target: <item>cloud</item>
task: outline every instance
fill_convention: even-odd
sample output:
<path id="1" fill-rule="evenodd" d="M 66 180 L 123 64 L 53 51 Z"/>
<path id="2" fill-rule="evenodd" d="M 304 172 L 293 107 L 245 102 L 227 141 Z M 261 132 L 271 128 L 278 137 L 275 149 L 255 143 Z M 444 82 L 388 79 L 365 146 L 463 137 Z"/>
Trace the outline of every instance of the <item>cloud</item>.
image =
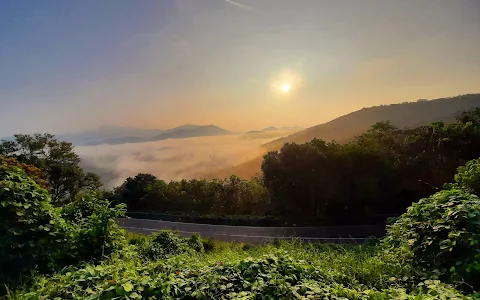
<path id="1" fill-rule="evenodd" d="M 140 173 L 151 173 L 159 178 L 167 181 L 202 177 L 207 174 L 246 162 L 266 152 L 259 146 L 277 137 L 268 136 L 264 138 L 246 139 L 244 134 L 224 136 L 177 139 L 172 139 L 154 142 L 132 144 L 88 146 L 76 147 L 76 151 L 82 158 L 82 165 L 87 171 L 91 171 L 100 175 L 106 187 L 110 188 L 121 184 L 127 177 L 134 176 Z"/>
<path id="2" fill-rule="evenodd" d="M 223 0 L 226 2 L 238 7 L 249 10 L 253 10 L 253 7 L 242 4 L 235 1 L 229 0 Z"/>

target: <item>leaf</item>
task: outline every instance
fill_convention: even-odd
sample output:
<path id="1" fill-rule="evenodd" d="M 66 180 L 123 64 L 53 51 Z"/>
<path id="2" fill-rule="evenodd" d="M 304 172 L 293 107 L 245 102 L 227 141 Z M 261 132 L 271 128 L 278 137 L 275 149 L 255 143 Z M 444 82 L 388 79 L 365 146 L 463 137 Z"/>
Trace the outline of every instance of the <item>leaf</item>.
<path id="1" fill-rule="evenodd" d="M 130 294 L 129 297 L 133 299 L 142 299 L 142 295 L 141 297 L 138 293 L 134 292 Z"/>
<path id="2" fill-rule="evenodd" d="M 125 292 L 129 292 L 133 290 L 134 287 L 130 281 L 127 282 L 123 284 L 122 285 L 122 286 L 125 291 Z"/>

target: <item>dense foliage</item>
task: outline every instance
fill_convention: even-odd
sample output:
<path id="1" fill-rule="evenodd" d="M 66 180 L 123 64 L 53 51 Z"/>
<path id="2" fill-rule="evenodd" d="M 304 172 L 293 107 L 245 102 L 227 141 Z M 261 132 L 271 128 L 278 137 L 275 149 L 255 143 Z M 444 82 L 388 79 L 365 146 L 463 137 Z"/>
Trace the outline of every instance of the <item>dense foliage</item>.
<path id="1" fill-rule="evenodd" d="M 64 141 L 58 141 L 52 134 L 36 134 L 32 135 L 22 134 L 16 134 L 13 141 L 5 140 L 0 141 L 0 157 L 10 158 L 14 158 L 21 163 L 33 165 L 42 170 L 44 178 L 48 181 L 50 194 L 54 204 L 64 202 L 75 197 L 79 192 L 98 189 L 101 185 L 99 176 L 92 173 L 85 173 L 79 165 L 81 159 L 75 152 L 72 144 Z"/>
<path id="2" fill-rule="evenodd" d="M 124 205 L 111 206 L 109 202 L 99 197 L 99 193 L 90 193 L 80 195 L 72 202 L 63 206 L 61 210 L 61 217 L 74 227 L 74 234 L 71 246 L 69 250 L 69 258 L 71 259 L 63 264 L 74 264 L 79 261 L 85 262 L 92 261 L 98 261 L 116 251 L 122 250 L 125 243 L 126 242 L 122 233 L 115 222 L 114 218 L 124 216 L 125 210 Z"/>
<path id="3" fill-rule="evenodd" d="M 147 237 L 143 236 L 134 236 L 129 239 L 129 243 L 135 246 L 136 254 L 140 257 L 149 260 L 160 259 L 179 254 L 197 252 L 201 253 L 204 251 L 203 242 L 200 236 L 196 233 L 189 238 L 181 238 L 174 232 L 167 230 L 163 230 Z"/>
<path id="4" fill-rule="evenodd" d="M 115 189 L 115 194 L 111 197 L 116 201 L 127 204 L 129 211 L 148 211 L 178 213 L 178 212 L 203 215 L 213 214 L 220 215 L 255 215 L 260 216 L 265 214 L 269 209 L 268 192 L 259 180 L 253 179 L 247 181 L 236 176 L 232 176 L 228 179 L 222 180 L 213 180 L 197 179 L 165 182 L 150 174 L 138 174 L 137 176 L 127 178 L 123 184 Z"/>
<path id="5" fill-rule="evenodd" d="M 44 177 L 42 170 L 33 165 L 22 163 L 21 163 L 17 160 L 14 158 L 8 158 L 1 156 L 0 157 L 0 166 L 3 167 L 17 167 L 21 169 L 32 179 L 41 187 L 48 190 L 49 188 L 48 182 Z"/>
<path id="6" fill-rule="evenodd" d="M 52 270 L 62 251 L 66 251 L 63 239 L 67 231 L 66 224 L 60 219 L 60 211 L 52 206 L 47 191 L 39 187 L 31 178 L 27 177 L 21 169 L 12 167 L 0 167 L 0 281 L 16 277 L 22 272 L 37 267 L 41 271 Z"/>
<path id="7" fill-rule="evenodd" d="M 480 196 L 480 159 L 475 159 L 477 160 L 472 160 L 468 162 L 465 166 L 461 166 L 458 168 L 458 172 L 455 176 L 455 182 L 454 186 L 458 187 L 477 195 Z"/>
<path id="8" fill-rule="evenodd" d="M 430 195 L 452 179 L 458 167 L 470 160 L 480 157 L 480 126 L 479 109 L 461 114 L 456 123 L 446 125 L 441 122 L 415 128 L 398 129 L 387 122 L 377 123 L 366 133 L 357 137 L 353 142 L 343 145 L 316 140 L 301 145 L 293 144 L 285 144 L 281 150 L 268 153 L 264 158 L 262 167 L 264 182 L 270 192 L 272 205 L 276 212 L 282 215 L 320 220 L 324 218 L 333 218 L 343 225 L 351 218 L 359 215 L 400 214 L 413 202 Z M 479 173 L 467 165 L 458 179 L 468 185 L 468 179 Z"/>
<path id="9" fill-rule="evenodd" d="M 449 281 L 462 281 L 474 287 L 480 287 L 478 280 L 480 276 L 480 201 L 478 197 L 462 190 L 454 189 L 441 191 L 412 205 L 395 223 L 388 228 L 388 232 L 383 244 L 388 252 L 398 258 L 404 259 L 408 263 L 414 265 L 418 271 L 424 274 L 438 276 L 442 279 Z"/>
<path id="10" fill-rule="evenodd" d="M 0 282 L 17 279 L 20 274 L 25 274 L 34 269 L 38 272 L 45 273 L 60 269 L 66 266 L 86 262 L 98 261 L 104 256 L 120 248 L 123 237 L 113 219 L 123 214 L 124 210 L 122 206 L 110 208 L 108 202 L 98 200 L 92 195 L 85 195 L 76 201 L 61 208 L 53 206 L 48 192 L 25 174 L 21 168 L 9 166 L 0 166 Z"/>
<path id="11" fill-rule="evenodd" d="M 205 253 L 198 252 L 171 256 L 158 260 L 141 260 L 132 256 L 128 259 L 110 259 L 99 265 L 88 265 L 82 268 L 73 269 L 47 277 L 36 277 L 33 285 L 11 294 L 11 299 L 68 299 L 312 299 L 473 299 L 436 280 L 429 280 L 414 282 L 411 277 L 412 273 L 410 269 L 396 262 L 390 262 L 382 259 L 373 247 L 338 247 L 302 244 L 289 242 L 276 245 L 270 245 L 246 248 L 239 245 L 217 243 L 217 248 Z M 135 247 L 129 251 L 137 251 Z"/>

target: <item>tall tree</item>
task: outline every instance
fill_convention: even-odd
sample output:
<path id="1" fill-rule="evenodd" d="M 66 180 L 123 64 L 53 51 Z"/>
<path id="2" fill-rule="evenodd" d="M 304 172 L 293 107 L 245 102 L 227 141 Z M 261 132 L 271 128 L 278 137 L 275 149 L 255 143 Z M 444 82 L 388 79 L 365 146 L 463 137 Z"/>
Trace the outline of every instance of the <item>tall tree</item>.
<path id="1" fill-rule="evenodd" d="M 79 164 L 81 160 L 77 153 L 74 150 L 74 146 L 70 143 L 63 141 L 58 141 L 55 136 L 47 133 L 43 134 L 37 133 L 32 135 L 24 134 L 18 134 L 14 135 L 14 141 L 1 141 L 0 146 L 0 155 L 6 157 L 17 159 L 21 163 L 30 164 L 36 166 L 44 172 L 44 178 L 48 181 L 53 202 L 64 202 L 72 198 L 81 191 L 95 189 L 101 186 L 100 179 L 98 176 L 89 173 L 85 174 Z"/>

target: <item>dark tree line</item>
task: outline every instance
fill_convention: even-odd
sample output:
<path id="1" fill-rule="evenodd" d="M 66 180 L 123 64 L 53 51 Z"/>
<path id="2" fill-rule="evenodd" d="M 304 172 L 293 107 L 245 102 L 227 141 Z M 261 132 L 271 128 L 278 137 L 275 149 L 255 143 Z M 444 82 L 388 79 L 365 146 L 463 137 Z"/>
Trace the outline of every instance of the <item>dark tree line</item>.
<path id="1" fill-rule="evenodd" d="M 194 215 L 255 215 L 259 216 L 267 213 L 270 206 L 268 192 L 259 179 L 245 180 L 233 175 L 229 179 L 221 180 L 214 180 L 196 179 L 166 182 L 158 179 L 154 175 L 141 173 L 134 177 L 127 178 L 123 184 L 115 189 L 110 198 L 117 202 L 126 203 L 129 211 L 193 214 Z"/>
<path id="2" fill-rule="evenodd" d="M 264 158 L 262 166 L 264 184 L 270 192 L 273 209 L 277 214 L 293 218 L 328 219 L 334 218 L 343 219 L 351 217 L 384 214 L 400 214 L 414 201 L 432 194 L 446 183 L 451 181 L 458 167 L 470 160 L 480 157 L 480 109 L 475 109 L 461 114 L 455 123 L 447 125 L 442 122 L 436 122 L 429 125 L 412 128 L 399 129 L 388 122 L 377 123 L 367 132 L 355 138 L 353 142 L 344 145 L 315 139 L 305 144 L 285 144 L 280 151 L 269 152 Z"/>

